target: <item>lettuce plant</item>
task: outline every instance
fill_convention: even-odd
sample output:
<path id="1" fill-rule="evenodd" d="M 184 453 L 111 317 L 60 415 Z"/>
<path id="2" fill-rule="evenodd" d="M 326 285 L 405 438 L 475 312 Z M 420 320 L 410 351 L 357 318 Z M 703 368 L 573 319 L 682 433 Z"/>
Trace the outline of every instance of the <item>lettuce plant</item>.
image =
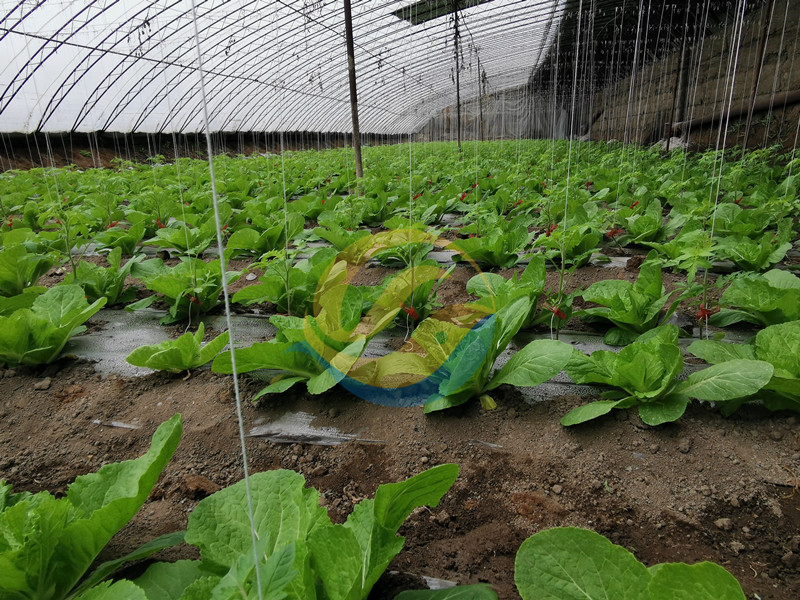
<path id="1" fill-rule="evenodd" d="M 319 334 L 314 317 L 298 318 L 277 315 L 269 320 L 280 328 L 274 339 L 234 350 L 238 373 L 244 373 L 263 370 L 272 372 L 269 384 L 253 397 L 253 402 L 265 395 L 284 392 L 297 383 L 304 382 L 310 394 L 321 394 L 341 381 L 364 350 L 367 340 L 361 337 L 334 345 L 334 353 L 323 357 L 307 341 L 309 329 Z M 233 372 L 231 351 L 217 355 L 212 365 L 212 371 L 229 375 Z M 326 342 L 332 342 L 326 335 Z"/>
<path id="2" fill-rule="evenodd" d="M 142 245 L 154 245 L 162 248 L 178 250 L 183 255 L 200 256 L 216 239 L 215 221 L 211 218 L 199 227 L 192 227 L 186 223 L 176 221 L 167 226 L 158 228 L 155 232 L 155 237 L 143 241 Z"/>
<path id="3" fill-rule="evenodd" d="M 565 366 L 571 355 L 571 347 L 556 340 L 535 340 L 516 352 L 501 369 L 494 371 L 494 363 L 519 330 L 531 309 L 531 300 L 526 297 L 520 297 L 485 318 L 471 329 L 460 328 L 445 321 L 429 318 L 419 325 L 412 338 L 424 351 L 426 360 L 431 363 L 429 380 L 435 386 L 425 404 L 425 413 L 457 406 L 474 397 L 480 397 L 482 405 L 487 408 L 496 407 L 495 400 L 487 393 L 503 384 L 508 384 L 520 387 L 534 387 L 553 377 Z M 386 359 L 390 361 L 398 360 L 397 355 L 389 355 Z M 400 364 L 400 370 L 408 365 Z"/>
<path id="4" fill-rule="evenodd" d="M 545 257 L 552 262 L 560 265 L 563 257 L 564 266 L 571 265 L 578 267 L 586 265 L 595 251 L 597 251 L 603 235 L 590 223 L 573 225 L 564 230 L 556 224 L 549 226 L 546 232 L 542 234 L 533 242 L 533 246 L 543 248 Z"/>
<path id="5" fill-rule="evenodd" d="M 10 297 L 22 293 L 25 289 L 34 285 L 57 261 L 56 257 L 51 254 L 43 254 L 28 250 L 24 244 L 17 244 L 0 249 L 0 296 Z"/>
<path id="6" fill-rule="evenodd" d="M 289 212 L 286 216 L 286 222 L 277 218 L 276 223 L 262 231 L 256 228 L 250 227 L 237 228 L 231 235 L 227 241 L 225 250 L 227 259 L 238 256 L 260 257 L 270 251 L 281 249 L 303 231 L 304 223 L 303 216 L 295 212 Z"/>
<path id="7" fill-rule="evenodd" d="M 456 252 L 455 260 L 471 260 L 479 263 L 502 268 L 513 267 L 519 260 L 519 254 L 525 247 L 529 240 L 527 228 L 515 227 L 509 227 L 507 231 L 500 229 L 495 229 L 486 235 L 456 241 L 449 244 L 446 248 Z"/>
<path id="8" fill-rule="evenodd" d="M 109 226 L 106 230 L 96 233 L 93 238 L 97 251 L 108 249 L 120 248 L 123 255 L 132 255 L 143 238 L 145 233 L 145 225 L 143 221 L 131 225 L 127 228 L 122 227 L 118 224 Z"/>
<path id="9" fill-rule="evenodd" d="M 110 267 L 103 267 L 83 260 L 78 262 L 76 271 L 65 276 L 64 282 L 80 285 L 84 290 L 87 300 L 92 302 L 102 297 L 106 297 L 108 305 L 130 302 L 135 296 L 134 288 L 124 289 L 126 279 L 129 275 L 134 265 L 144 260 L 144 255 L 134 256 L 121 267 L 122 248 L 116 247 L 109 253 L 107 259 Z"/>
<path id="10" fill-rule="evenodd" d="M 166 600 L 213 598 L 254 598 L 259 596 L 258 584 L 264 598 L 298 600 L 313 598 L 324 600 L 358 600 L 367 598 L 373 586 L 403 546 L 404 538 L 397 536 L 397 531 L 413 510 L 421 506 L 436 506 L 458 476 L 458 467 L 452 463 L 434 467 L 402 482 L 378 486 L 374 499 L 361 500 L 344 524 L 333 524 L 315 489 L 306 487 L 303 476 L 292 471 L 276 470 L 253 474 L 249 480 L 253 503 L 255 531 L 250 530 L 245 483 L 241 481 L 202 500 L 190 515 L 185 541 L 199 549 L 201 560 L 153 564 L 135 583 L 151 598 Z M 257 536 L 257 561 L 254 557 L 253 535 Z"/>
<path id="11" fill-rule="evenodd" d="M 644 212 L 624 217 L 624 227 L 626 232 L 618 238 L 619 245 L 638 244 L 644 242 L 658 242 L 670 235 L 674 234 L 675 227 L 672 220 L 665 226 L 662 214 L 662 206 L 659 200 L 655 199 L 648 203 Z"/>
<path id="12" fill-rule="evenodd" d="M 512 302 L 517 298 L 523 296 L 530 300 L 531 310 L 520 328 L 525 328 L 530 325 L 534 315 L 534 309 L 538 299 L 544 290 L 545 284 L 545 259 L 541 256 L 532 256 L 528 265 L 521 274 L 515 273 L 508 279 L 494 273 L 480 273 L 474 276 L 467 282 L 466 291 L 479 297 L 476 304 L 495 311 Z"/>
<path id="13" fill-rule="evenodd" d="M 183 533 L 169 534 L 150 542 L 127 557 L 101 565 L 86 579 L 79 583 L 103 548 L 117 532 L 130 521 L 147 499 L 161 472 L 177 447 L 182 431 L 181 416 L 176 415 L 156 429 L 149 451 L 138 459 L 104 465 L 95 473 L 79 476 L 69 487 L 65 497 L 57 498 L 45 491 L 37 493 L 12 493 L 9 485 L 0 480 L 0 596 L 10 600 L 38 599 L 42 600 L 120 598 L 137 598 L 135 587 L 128 583 L 92 587 L 111 574 L 116 566 L 127 560 L 145 557 L 161 549 L 182 542 Z"/>
<path id="14" fill-rule="evenodd" d="M 765 326 L 796 320 L 800 320 L 800 278 L 786 271 L 774 269 L 761 274 L 753 273 L 742 274 L 736 277 L 721 297 L 721 304 L 725 307 L 708 319 L 712 325 L 723 327 L 742 321 Z"/>
<path id="15" fill-rule="evenodd" d="M 605 333 L 604 340 L 609 345 L 620 346 L 630 343 L 639 335 L 664 323 L 672 316 L 681 301 L 698 291 L 695 286 L 674 298 L 675 292 L 666 295 L 663 284 L 661 268 L 655 251 L 651 251 L 642 265 L 636 283 L 613 279 L 595 282 L 582 293 L 583 299 L 603 306 L 581 310 L 581 316 L 587 321 L 608 321 L 614 326 Z"/>
<path id="16" fill-rule="evenodd" d="M 229 341 L 229 332 L 225 331 L 203 346 L 202 342 L 204 335 L 204 323 L 201 321 L 195 334 L 188 332 L 174 340 L 168 340 L 156 345 L 147 345 L 137 348 L 126 357 L 126 361 L 132 365 L 157 370 L 169 371 L 175 373 L 192 370 L 208 363 L 222 351 Z"/>
<path id="17" fill-rule="evenodd" d="M 313 304 L 320 278 L 338 254 L 334 248 L 317 249 L 310 258 L 301 260 L 294 264 L 288 258 L 278 258 L 268 261 L 263 275 L 259 279 L 259 284 L 245 287 L 233 295 L 232 301 L 246 305 L 267 301 L 275 304 L 278 312 L 301 316 L 313 311 Z"/>
<path id="18" fill-rule="evenodd" d="M 645 333 L 618 353 L 600 350 L 587 356 L 576 349 L 564 370 L 576 384 L 597 383 L 615 388 L 603 393 L 604 399 L 575 408 L 561 419 L 561 424 L 567 426 L 583 423 L 606 414 L 615 409 L 625 409 L 636 406 L 643 422 L 652 426 L 677 420 L 685 411 L 690 399 L 718 402 L 732 401 L 754 394 L 768 383 L 773 373 L 772 365 L 762 360 L 738 360 L 701 370 L 690 375 L 686 381 L 675 379 L 683 368 L 683 356 L 677 344 L 678 336 L 677 326 L 666 325 Z"/>
<path id="19" fill-rule="evenodd" d="M 57 286 L 34 298 L 29 308 L 21 308 L 6 316 L 0 316 L 0 362 L 12 365 L 33 365 L 50 363 L 57 358 L 70 338 L 86 329 L 82 324 L 103 307 L 106 302 L 106 298 L 99 298 L 90 305 L 87 301 L 83 290 L 79 285 L 70 284 Z"/>
<path id="20" fill-rule="evenodd" d="M 531 536 L 519 548 L 515 561 L 515 583 L 523 600 L 580 598 L 586 600 L 603 600 L 609 598 L 647 600 L 674 600 L 678 598 L 690 598 L 694 600 L 745 600 L 745 596 L 737 580 L 725 569 L 716 563 L 705 562 L 689 565 L 682 563 L 663 563 L 647 568 L 623 547 L 613 544 L 603 536 L 590 530 L 567 527 L 549 529 Z"/>
<path id="21" fill-rule="evenodd" d="M 757 240 L 747 236 L 735 235 L 727 236 L 720 239 L 717 250 L 720 257 L 729 259 L 740 268 L 749 271 L 762 271 L 769 268 L 782 260 L 792 245 L 791 241 L 794 236 L 791 219 L 786 218 L 779 222 L 777 232 L 766 231 Z"/>
<path id="22" fill-rule="evenodd" d="M 369 231 L 365 230 L 359 230 L 351 231 L 334 223 L 330 223 L 327 227 L 317 227 L 312 232 L 319 237 L 326 240 L 332 244 L 336 249 L 340 251 L 345 249 L 354 243 L 359 239 L 369 235 Z"/>
<path id="23" fill-rule="evenodd" d="M 170 306 L 167 315 L 160 320 L 160 324 L 169 324 L 201 314 L 206 313 L 217 305 L 222 291 L 222 274 L 219 260 L 205 262 L 198 258 L 182 257 L 181 262 L 173 267 L 167 267 L 161 259 L 152 259 L 133 265 L 132 275 L 143 279 L 146 287 L 169 300 Z M 157 299 L 154 294 L 125 307 L 128 311 L 138 310 L 149 306 Z M 226 271 L 225 276 L 228 284 L 234 281 L 241 275 L 239 271 Z"/>
<path id="24" fill-rule="evenodd" d="M 689 281 L 694 280 L 698 269 L 710 269 L 716 248 L 716 241 L 712 239 L 709 233 L 701 229 L 696 228 L 698 224 L 694 223 L 685 226 L 673 239 L 663 243 L 643 242 L 643 244 L 652 248 L 662 257 L 662 266 L 674 268 L 687 272 Z"/>
<path id="25" fill-rule="evenodd" d="M 760 391 L 756 390 L 748 394 L 740 394 L 740 399 L 729 407 L 723 406 L 725 412 L 733 412 L 742 402 L 761 400 L 767 408 L 772 410 L 789 409 L 800 412 L 800 320 L 769 326 L 762 330 L 747 344 L 737 344 L 708 340 L 699 340 L 692 343 L 688 349 L 690 353 L 708 362 L 721 367 L 732 364 L 738 364 L 745 360 L 750 361 L 764 361 L 774 368 L 772 376 Z"/>

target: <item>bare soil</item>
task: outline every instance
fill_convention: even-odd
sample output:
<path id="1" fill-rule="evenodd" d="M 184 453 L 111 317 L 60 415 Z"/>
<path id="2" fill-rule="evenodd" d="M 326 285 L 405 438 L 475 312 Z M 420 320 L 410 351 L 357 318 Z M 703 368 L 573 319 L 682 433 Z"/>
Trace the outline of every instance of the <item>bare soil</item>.
<path id="1" fill-rule="evenodd" d="M 251 436 L 246 443 L 251 472 L 280 468 L 296 469 L 321 493 L 334 521 L 343 521 L 358 500 L 372 496 L 379 484 L 401 480 L 439 463 L 458 463 L 462 474 L 438 508 L 417 510 L 400 530 L 406 545 L 370 597 L 391 599 L 399 590 L 425 586 L 420 575 L 466 583 L 489 582 L 502 598 L 518 598 L 514 584 L 514 558 L 521 541 L 539 530 L 566 525 L 590 528 L 629 548 L 646 565 L 667 561 L 715 561 L 725 566 L 741 583 L 749 598 L 794 600 L 800 596 L 800 432 L 796 416 L 747 407 L 728 419 L 708 405 L 693 404 L 678 422 L 651 429 L 632 414 L 619 412 L 580 427 L 562 428 L 558 418 L 586 400 L 570 394 L 530 405 L 516 388 L 501 388 L 496 396 L 500 408 L 485 412 L 476 401 L 442 414 L 423 415 L 421 408 L 387 408 L 363 402 L 338 389 L 317 397 L 288 393 L 258 407 L 246 401 L 260 389 L 259 383 L 243 377 L 245 429 L 278 419 L 289 410 L 313 414 L 313 427 L 333 427 L 375 442 L 352 441 L 336 446 L 275 443 Z M 62 493 L 76 476 L 98 469 L 102 464 L 136 457 L 145 451 L 157 425 L 179 411 L 184 417 L 184 434 L 180 446 L 143 509 L 103 552 L 102 559 L 114 558 L 163 533 L 185 528 L 189 513 L 201 498 L 242 478 L 242 462 L 231 379 L 201 369 L 188 378 L 159 373 L 137 378 L 97 375 L 90 363 L 64 357 L 51 366 L 0 371 L 0 475 L 20 490 Z M 597 268 L 581 269 L 570 284 L 584 287 L 596 279 L 636 278 L 636 271 Z M 451 287 L 442 287 L 448 303 L 460 301 L 467 272 L 458 268 Z M 196 556 L 192 548 L 178 547 L 155 557 L 164 561 Z M 386 274 L 378 268 L 364 276 L 379 279 Z M 111 425 L 112 421 L 139 427 L 132 429 Z M 145 568 L 137 564 L 130 575 Z"/>

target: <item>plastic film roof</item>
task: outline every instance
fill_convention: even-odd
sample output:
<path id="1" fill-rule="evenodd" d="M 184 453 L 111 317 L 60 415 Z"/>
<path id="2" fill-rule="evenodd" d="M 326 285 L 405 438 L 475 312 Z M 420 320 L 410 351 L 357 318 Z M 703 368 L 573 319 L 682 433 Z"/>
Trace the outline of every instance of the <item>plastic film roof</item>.
<path id="1" fill-rule="evenodd" d="M 192 5 L 190 0 L 82 0 L 0 0 L 0 132 L 58 131 L 191 132 L 204 130 Z M 459 2 L 461 98 L 466 99 L 485 93 L 525 84 L 533 69 L 544 59 L 563 15 L 565 0 L 431 0 L 427 2 L 352 0 L 360 123 L 362 132 L 393 134 L 415 132 L 435 113 L 455 103 L 454 18 L 450 7 Z M 212 131 L 351 131 L 343 2 L 339 0 L 272 0 L 268 1 L 196 0 L 196 15 Z M 425 4 L 439 6 L 427 19 L 413 25 Z"/>

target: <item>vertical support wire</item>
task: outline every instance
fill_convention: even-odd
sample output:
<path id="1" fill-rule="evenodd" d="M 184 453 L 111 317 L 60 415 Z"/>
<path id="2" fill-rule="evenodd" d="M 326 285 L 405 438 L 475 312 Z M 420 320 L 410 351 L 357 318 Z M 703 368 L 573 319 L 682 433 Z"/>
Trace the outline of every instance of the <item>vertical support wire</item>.
<path id="1" fill-rule="evenodd" d="M 200 86 L 208 158 L 211 184 L 217 242 L 220 252 L 220 267 L 222 275 L 222 288 L 224 301 L 226 324 L 229 334 L 229 343 L 231 350 L 232 373 L 236 408 L 243 465 L 243 469 L 255 570 L 257 592 L 259 600 L 263 600 L 257 541 L 258 535 L 255 526 L 252 493 L 250 484 L 241 399 L 238 381 L 238 373 L 235 352 L 234 332 L 232 325 L 230 302 L 226 274 L 226 266 L 223 237 L 221 229 L 218 198 L 214 170 L 213 157 L 210 133 L 210 123 L 203 71 L 202 53 L 200 47 L 200 39 L 195 0 L 191 0 L 193 26 L 198 62 L 197 69 Z"/>

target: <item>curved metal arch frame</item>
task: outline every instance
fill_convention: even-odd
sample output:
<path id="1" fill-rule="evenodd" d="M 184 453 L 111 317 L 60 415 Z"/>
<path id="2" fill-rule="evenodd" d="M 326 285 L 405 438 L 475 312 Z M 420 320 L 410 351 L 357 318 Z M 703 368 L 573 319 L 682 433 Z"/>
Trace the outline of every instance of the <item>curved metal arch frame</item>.
<path id="1" fill-rule="evenodd" d="M 415 50 L 404 55 L 405 67 L 390 58 L 397 47 L 410 36 L 405 32 L 392 32 L 390 39 L 381 39 L 390 59 L 382 56 L 382 51 L 367 50 L 375 60 L 367 62 L 359 75 L 367 84 L 363 88 L 361 105 L 371 109 L 371 124 L 365 131 L 376 133 L 407 133 L 410 125 L 418 125 L 426 120 L 428 116 L 419 114 L 419 107 L 427 105 L 428 110 L 435 110 L 434 105 L 444 105 L 453 92 L 434 87 L 434 79 L 418 73 L 407 73 L 407 67 L 414 64 L 441 41 L 429 37 Z M 130 52 L 120 52 L 113 50 L 123 40 L 115 41 L 111 48 L 87 48 L 88 52 L 71 72 L 69 84 L 50 100 L 39 121 L 39 129 L 43 128 L 56 112 L 61 103 L 85 75 L 110 53 L 121 55 L 121 59 L 86 101 L 73 125 L 75 130 L 117 84 L 113 76 L 121 77 L 137 65 L 139 60 L 149 60 L 164 67 L 153 70 L 152 76 L 144 79 L 139 78 L 131 85 L 117 94 L 114 110 L 106 116 L 104 129 L 108 128 L 130 104 L 136 96 L 152 85 L 172 67 L 179 69 L 176 74 L 196 67 L 167 60 L 182 51 L 177 60 L 185 56 L 189 49 L 184 45 L 178 45 L 161 60 L 145 56 L 163 45 L 165 40 L 181 33 L 185 25 L 173 30 L 169 26 L 185 16 L 185 11 L 168 22 L 168 33 L 144 52 L 142 56 L 134 56 L 152 37 L 146 38 Z M 212 44 L 204 53 L 208 58 L 212 75 L 224 77 L 222 85 L 213 86 L 211 101 L 224 102 L 225 96 L 244 79 L 251 76 L 241 93 L 246 97 L 256 97 L 267 87 L 277 90 L 286 89 L 289 93 L 335 101 L 344 107 L 348 102 L 340 98 L 309 91 L 307 81 L 296 81 L 290 80 L 277 84 L 250 75 L 261 66 L 250 60 L 264 48 L 250 41 L 259 31 L 252 32 L 236 40 L 236 44 L 247 44 L 248 51 L 242 56 L 246 64 L 251 63 L 243 73 L 220 73 L 214 70 L 225 61 L 213 61 L 218 45 Z M 228 111 L 222 120 L 220 129 L 224 130 L 236 121 L 252 123 L 252 129 L 260 130 L 278 117 L 284 106 L 265 106 L 259 111 L 253 111 L 252 106 L 244 102 Z M 283 117 L 282 125 L 291 124 L 294 129 L 306 128 L 302 121 L 323 122 L 331 107 L 314 102 L 310 109 L 295 116 Z M 151 95 L 135 124 L 134 130 L 148 119 L 168 98 L 168 85 L 164 90 Z M 544 17 L 538 19 L 520 18 L 514 29 L 526 31 L 514 36 L 513 45 L 531 35 L 531 28 L 539 32 L 538 24 L 552 22 Z M 375 41 L 382 30 L 386 15 L 380 14 L 360 23 L 364 37 Z M 167 114 L 160 122 L 159 131 L 166 131 L 186 107 L 191 105 L 192 96 L 187 94 Z M 389 96 L 403 94 L 405 107 L 398 111 L 372 102 L 372 98 Z M 442 74 L 450 70 L 451 52 L 443 51 L 438 61 L 427 61 L 425 66 Z M 152 9 L 152 4 L 134 13 L 104 38 L 102 44 L 116 36 L 144 13 Z M 493 31 L 505 32 L 502 43 L 508 44 L 508 22 L 494 24 L 490 22 L 478 32 L 482 35 L 493 35 Z M 535 60 L 519 59 L 515 68 L 492 72 L 492 77 L 524 71 L 535 66 Z M 309 15 L 282 2 L 293 13 L 281 17 L 281 24 L 290 26 L 298 17 L 307 19 Z M 316 25 L 337 32 L 329 23 L 336 13 L 321 13 L 324 18 L 312 19 Z M 327 38 L 306 46 L 313 51 L 320 47 L 329 51 L 331 38 Z M 502 61 L 494 48 L 494 56 L 481 56 L 481 64 L 487 66 Z M 378 79 L 387 78 L 383 70 L 388 66 L 403 77 L 388 77 L 389 83 L 381 86 Z M 530 4 L 522 0 L 514 4 L 515 15 L 522 16 Z M 243 10 L 240 4 L 217 20 L 224 22 Z M 193 118 L 191 114 L 180 124 L 178 131 L 184 132 L 189 129 Z M 348 118 L 344 114 L 335 116 L 337 124 L 348 130 Z M 346 75 L 343 69 L 336 80 L 329 80 L 329 85 L 342 86 Z M 413 26 L 413 36 L 425 36 L 429 29 Z M 228 30 L 222 27 L 213 32 L 212 37 L 229 36 Z M 293 31 L 286 31 L 279 39 L 290 40 L 297 34 Z M 227 5 L 234 0 L 229 0 L 211 8 L 206 15 Z M 71 33 L 70 38 L 85 27 L 96 15 Z M 324 72 L 331 59 L 327 63 L 319 62 L 319 70 Z M 257 24 L 270 17 L 262 12 Z M 377 110 L 384 114 L 383 118 L 374 118 Z M 161 10 L 161 14 L 173 8 L 172 4 Z M 480 48 L 481 53 L 490 47 L 484 43 Z M 245 111 L 252 112 L 246 120 L 242 118 Z M 358 4 L 369 7 L 373 4 L 366 1 Z M 307 78 L 308 70 L 298 76 Z M 93 52 L 106 52 L 98 56 Z M 524 78 L 520 76 L 520 84 L 524 83 Z M 364 30 L 365 23 L 370 29 Z M 546 4 L 540 1 L 537 6 Z"/>
<path id="2" fill-rule="evenodd" d="M 30 59 L 18 72 L 12 79 L 0 95 L 0 113 L 2 113 L 25 85 L 49 58 L 61 47 L 61 43 L 59 43 L 31 69 Z M 67 37 L 68 39 L 74 36 L 96 18 L 100 16 L 109 7 L 106 7 L 93 17 L 71 32 Z M 44 52 L 50 42 L 48 39 L 30 56 L 32 57 Z M 34 11 L 44 5 L 44 0 L 42 0 L 18 22 L 22 22 L 25 19 L 29 18 Z M 29 71 L 22 80 L 14 91 L 7 97 L 9 90 L 18 80 L 21 74 L 26 71 Z M 88 11 L 98 0 L 91 0 L 87 6 L 84 6 L 78 14 Z M 68 21 L 61 26 L 57 31 L 57 33 L 65 29 L 73 21 Z M 114 5 L 120 0 L 114 0 L 110 6 Z M 5 39 L 5 35 L 0 40 Z"/>
<path id="3" fill-rule="evenodd" d="M 104 128 L 108 128 L 109 124 L 113 121 L 129 102 L 128 98 L 137 93 L 135 87 L 128 90 L 125 94 L 126 100 L 115 103 L 119 108 L 116 112 L 111 114 L 107 119 Z M 312 97 L 316 97 L 338 102 L 343 100 L 338 98 L 301 90 L 291 90 L 291 91 Z M 232 75 L 224 73 L 215 73 L 211 67 L 205 71 L 240 81 L 250 77 L 249 73 Z M 148 103 L 148 106 L 152 106 L 151 110 L 163 102 L 164 98 L 153 97 Z M 272 83 L 251 79 L 251 83 L 255 83 L 278 89 L 280 86 Z M 105 94 L 107 89 L 98 94 L 90 109 L 94 107 Z M 168 114 L 164 121 L 165 125 L 161 129 L 162 133 L 166 128 L 166 124 L 173 120 L 173 114 Z M 183 27 L 187 27 L 189 23 L 186 24 L 177 29 L 173 30 L 167 37 L 178 35 Z M 148 114 L 143 114 L 134 126 L 134 129 L 150 116 Z M 179 131 L 185 131 L 188 125 L 188 121 L 178 128 Z M 121 73 L 125 73 L 135 65 L 131 62 Z M 194 68 L 194 66 L 175 64 L 183 68 Z M 174 22 L 187 14 L 183 13 L 171 21 Z M 257 52 L 258 48 L 249 52 L 248 56 Z M 159 73 L 153 76 L 152 82 L 161 74 Z M 232 13 L 241 10 L 241 7 L 237 7 Z M 111 88 L 114 83 L 107 85 L 107 88 Z M 258 32 L 254 32 L 250 35 L 258 35 Z M 123 64 L 123 60 L 115 69 Z M 194 48 L 186 52 L 193 52 Z M 228 83 L 233 86 L 233 81 Z M 220 30 L 218 33 L 225 33 Z M 172 113 L 176 112 L 173 109 Z M 376 106 L 375 108 L 382 108 Z"/>
<path id="4" fill-rule="evenodd" d="M 110 48 L 101 50 L 100 46 L 123 30 L 130 22 L 134 18 L 149 10 L 149 8 L 140 10 L 135 15 L 113 30 L 95 47 L 96 51 L 103 52 L 98 56 L 74 79 L 69 87 L 65 91 L 63 85 L 59 87 L 60 96 L 56 102 L 56 95 L 49 101 L 43 112 L 36 130 L 42 129 L 48 120 L 53 116 L 60 105 L 89 71 L 103 58 L 107 56 L 115 44 Z M 83 57 L 69 76 L 73 76 L 83 63 L 89 62 L 92 57 L 91 52 Z M 80 115 L 84 112 L 86 106 L 87 100 L 70 130 L 76 130 L 81 119 Z M 113 71 L 107 76 L 106 80 L 110 79 L 113 73 Z"/>

